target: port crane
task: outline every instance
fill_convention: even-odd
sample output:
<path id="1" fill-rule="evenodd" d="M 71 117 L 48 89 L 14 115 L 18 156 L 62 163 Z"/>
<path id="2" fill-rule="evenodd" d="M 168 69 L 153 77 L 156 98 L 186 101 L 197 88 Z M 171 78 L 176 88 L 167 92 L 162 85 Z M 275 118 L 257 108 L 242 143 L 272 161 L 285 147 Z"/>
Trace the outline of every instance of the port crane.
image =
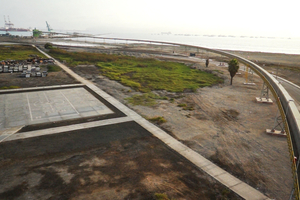
<path id="1" fill-rule="evenodd" d="M 46 24 L 47 26 L 48 32 L 51 32 L 53 30 L 47 22 L 46 20 Z"/>
<path id="2" fill-rule="evenodd" d="M 6 26 L 9 30 L 9 28 L 13 28 L 14 26 L 13 22 L 12 24 L 9 17 L 10 16 L 6 16 L 8 17 L 8 23 L 4 14 L 5 28 Z"/>

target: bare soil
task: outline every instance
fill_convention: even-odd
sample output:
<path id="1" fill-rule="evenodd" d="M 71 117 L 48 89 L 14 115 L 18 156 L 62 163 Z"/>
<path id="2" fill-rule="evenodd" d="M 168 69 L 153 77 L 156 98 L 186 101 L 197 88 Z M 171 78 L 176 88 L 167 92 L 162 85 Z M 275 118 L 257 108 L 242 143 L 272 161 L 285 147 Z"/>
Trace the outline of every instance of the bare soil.
<path id="1" fill-rule="evenodd" d="M 81 199 L 122 200 L 132 199 L 155 200 L 154 193 L 164 193 L 173 199 L 182 200 L 187 199 L 191 200 L 198 199 L 242 199 L 197 168 L 184 158 L 178 155 L 140 126 L 133 122 L 119 124 L 63 133 L 4 143 L 0 143 L 0 199 L 17 199 L 21 200 L 34 199 Z"/>
<path id="2" fill-rule="evenodd" d="M 21 88 L 34 87 L 46 86 L 57 85 L 62 85 L 80 83 L 71 77 L 65 72 L 64 71 L 60 71 L 58 72 L 49 72 L 47 77 L 38 77 L 22 78 L 20 77 L 21 73 L 22 72 L 14 73 L 0 73 L 0 88 L 6 86 L 17 86 Z"/>
<path id="3" fill-rule="evenodd" d="M 298 85 L 300 85 L 300 56 L 298 55 L 283 54 L 273 53 L 250 52 L 237 51 L 228 51 L 230 52 L 239 55 L 248 59 L 254 62 L 265 69 L 272 74 L 277 75 L 294 83 Z"/>
<path id="4" fill-rule="evenodd" d="M 122 137 L 123 130 L 130 131 L 134 125 L 130 123 L 126 128 L 122 127 L 112 134 L 107 130 L 98 129 L 88 130 L 84 133 L 69 133 L 11 143 L 0 144 L 0 178 L 0 197 L 9 197 L 8 199 L 86 199 L 117 199 L 152 199 L 155 192 L 166 193 L 173 199 L 223 199 L 225 194 L 230 199 L 237 198 L 213 180 L 167 148 L 150 135 L 139 136 L 143 131 L 135 132 L 127 137 Z M 173 136 L 204 156 L 273 199 L 288 199 L 293 186 L 290 160 L 286 138 L 275 137 L 265 134 L 265 128 L 273 128 L 277 110 L 276 105 L 259 104 L 254 101 L 255 97 L 259 96 L 262 82 L 257 76 L 249 76 L 250 81 L 256 83 L 256 86 L 244 85 L 243 73 L 234 77 L 233 86 L 229 86 L 229 74 L 226 68 L 217 66 L 224 58 L 216 56 L 210 63 L 209 68 L 205 68 L 204 58 L 208 55 L 203 53 L 198 56 L 199 61 L 189 61 L 185 53 L 185 59 L 179 56 L 171 58 L 173 60 L 192 63 L 192 67 L 201 70 L 207 70 L 224 78 L 224 84 L 199 89 L 194 93 L 172 93 L 165 91 L 153 91 L 160 95 L 175 99 L 175 101 L 159 100 L 157 105 L 152 107 L 128 105 L 126 98 L 139 93 L 119 83 L 102 76 L 95 66 L 78 66 L 72 69 L 80 75 L 94 82 L 97 86 L 127 105 L 145 117 L 163 116 L 168 121 L 159 126 Z M 166 52 L 157 53 L 158 49 L 147 51 L 143 48 L 143 53 L 138 53 L 139 48 L 127 48 L 121 49 L 83 49 L 94 52 L 118 53 L 127 55 L 147 57 L 156 57 L 160 59 L 170 59 L 163 56 Z M 195 109 L 189 111 L 177 106 L 184 103 Z M 103 134 L 107 132 L 108 136 L 100 137 L 93 134 Z M 34 83 L 25 87 L 40 85 Z M 78 48 L 68 48 L 73 51 Z M 111 139 L 101 141 L 107 137 Z M 10 78 L 9 85 L 19 85 L 10 83 Z M 55 81 L 47 83 L 53 84 Z"/>
<path id="5" fill-rule="evenodd" d="M 94 81 L 99 87 L 130 107 L 143 116 L 148 117 L 163 116 L 167 121 L 166 123 L 159 125 L 164 130 L 221 167 L 265 194 L 271 198 L 278 199 L 287 199 L 293 186 L 291 168 L 291 163 L 289 159 L 289 152 L 286 138 L 275 137 L 265 134 L 266 128 L 273 128 L 277 110 L 276 104 L 271 105 L 267 104 L 260 104 L 255 102 L 255 97 L 260 96 L 262 85 L 262 81 L 257 76 L 249 75 L 248 81 L 257 84 L 254 86 L 242 84 L 245 82 L 244 73 L 235 76 L 231 87 L 229 83 L 230 74 L 227 69 L 218 65 L 221 60 L 211 60 L 209 68 L 205 68 L 204 60 L 201 58 L 197 64 L 194 60 L 189 63 L 194 63 L 192 67 L 218 74 L 225 79 L 224 84 L 198 89 L 197 93 L 185 93 L 177 94 L 164 91 L 154 91 L 160 95 L 176 99 L 173 103 L 167 100 L 160 100 L 158 104 L 152 107 L 138 106 L 134 106 L 127 103 L 126 98 L 138 93 L 129 88 L 107 78 L 97 74 L 97 68 L 89 65 L 85 70 L 85 66 L 78 66 L 73 69 L 80 75 Z M 160 55 L 146 54 L 144 51 L 142 55 L 135 52 L 135 56 L 146 56 L 159 57 L 159 59 L 165 59 Z M 184 103 L 195 109 L 191 111 L 183 109 L 177 106 Z M 174 59 L 183 62 L 188 62 L 186 58 L 180 59 L 179 57 Z"/>

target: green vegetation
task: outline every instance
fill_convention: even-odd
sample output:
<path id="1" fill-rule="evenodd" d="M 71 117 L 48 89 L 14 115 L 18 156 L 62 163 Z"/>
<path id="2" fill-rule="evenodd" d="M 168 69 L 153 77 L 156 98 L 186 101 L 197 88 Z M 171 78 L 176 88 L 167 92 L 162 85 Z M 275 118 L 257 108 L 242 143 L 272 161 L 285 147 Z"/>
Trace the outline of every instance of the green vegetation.
<path id="1" fill-rule="evenodd" d="M 235 76 L 239 69 L 239 63 L 237 59 L 233 59 L 229 61 L 228 66 L 228 71 L 230 72 L 231 80 L 230 85 L 232 85 L 232 81 L 234 76 Z"/>
<path id="2" fill-rule="evenodd" d="M 228 188 L 224 188 L 226 189 L 223 189 L 221 195 L 222 193 L 222 199 L 229 199 L 228 197 L 230 194 L 230 190 Z"/>
<path id="3" fill-rule="evenodd" d="M 217 72 L 221 74 L 224 74 L 223 71 L 219 70 L 211 70 Z"/>
<path id="4" fill-rule="evenodd" d="M 43 46 L 47 49 L 52 49 L 53 47 L 51 43 L 47 43 Z"/>
<path id="5" fill-rule="evenodd" d="M 42 32 L 37 29 L 34 29 L 33 32 L 33 37 L 36 38 L 41 36 L 42 34 Z"/>
<path id="6" fill-rule="evenodd" d="M 31 54 L 32 55 L 36 55 L 42 58 L 47 58 L 32 46 L 11 45 L 8 46 L 2 45 L 0 47 L 0 60 L 25 60 L 29 58 Z"/>
<path id="7" fill-rule="evenodd" d="M 141 95 L 133 95 L 133 96 L 126 99 L 130 103 L 134 105 L 151 106 L 153 106 L 157 104 L 156 99 L 166 100 L 169 98 L 165 97 L 161 97 L 157 95 L 150 92 L 151 93 L 145 93 Z"/>
<path id="8" fill-rule="evenodd" d="M 59 66 L 55 65 L 47 65 L 47 68 L 48 72 L 56 72 L 61 71 L 61 68 Z"/>
<path id="9" fill-rule="evenodd" d="M 159 193 L 155 193 L 154 197 L 155 195 L 155 200 L 170 200 L 166 194 Z"/>
<path id="10" fill-rule="evenodd" d="M 182 110 L 187 110 L 191 111 L 195 109 L 194 108 L 193 106 L 189 106 L 186 104 L 178 104 L 178 107 L 182 107 L 184 109 Z"/>
<path id="11" fill-rule="evenodd" d="M 0 90 L 7 89 L 16 89 L 21 87 L 18 86 L 4 86 L 0 88 Z"/>
<path id="12" fill-rule="evenodd" d="M 167 122 L 167 121 L 164 117 L 160 116 L 156 117 L 148 118 L 145 118 L 154 123 L 157 123 L 159 125 L 163 123 Z"/>
<path id="13" fill-rule="evenodd" d="M 75 66 L 81 64 L 94 64 L 98 66 L 101 73 L 111 79 L 116 80 L 127 86 L 131 87 L 138 91 L 145 92 L 149 92 L 153 90 L 165 90 L 173 92 L 181 92 L 187 89 L 191 91 L 196 91 L 197 88 L 224 82 L 223 80 L 215 75 L 194 69 L 192 69 L 188 66 L 180 63 L 160 61 L 148 58 L 139 58 L 127 56 L 111 55 L 95 53 L 75 52 L 69 52 L 59 49 L 50 49 L 49 54 L 60 60 L 64 60 L 71 66 Z"/>

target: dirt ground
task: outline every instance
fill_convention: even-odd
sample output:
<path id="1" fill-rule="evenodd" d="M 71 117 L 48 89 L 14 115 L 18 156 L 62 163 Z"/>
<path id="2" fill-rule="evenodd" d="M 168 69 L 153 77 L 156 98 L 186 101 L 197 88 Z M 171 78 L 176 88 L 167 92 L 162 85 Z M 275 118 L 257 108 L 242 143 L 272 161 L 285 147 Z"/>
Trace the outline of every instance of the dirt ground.
<path id="1" fill-rule="evenodd" d="M 294 83 L 298 85 L 300 85 L 300 56 L 298 55 L 283 54 L 271 53 L 251 52 L 235 51 L 229 51 L 229 52 L 234 54 L 239 55 L 250 60 L 254 62 L 265 69 L 270 73 L 276 76 L 277 75 Z"/>
<path id="2" fill-rule="evenodd" d="M 23 78 L 19 77 L 21 73 L 0 73 L 0 88 L 6 86 L 18 86 L 22 88 L 33 87 L 47 86 L 56 85 L 60 85 L 71 84 L 80 83 L 76 81 L 65 72 L 64 71 L 60 71 L 58 72 L 49 72 L 47 77 L 37 77 Z"/>
<path id="3" fill-rule="evenodd" d="M 221 59 L 215 62 L 212 60 L 208 69 L 204 67 L 204 61 L 194 62 L 192 67 L 204 70 L 208 70 L 224 78 L 224 84 L 198 89 L 196 93 L 183 93 L 179 94 L 162 91 L 155 91 L 157 94 L 175 99 L 175 101 L 159 100 L 157 105 L 152 107 L 136 106 L 128 104 L 126 98 L 140 93 L 100 75 L 98 69 L 93 66 L 78 66 L 72 69 L 80 75 L 94 82 L 97 86 L 127 105 L 145 117 L 163 116 L 167 122 L 159 126 L 167 132 L 193 149 L 234 175 L 262 192 L 273 199 L 288 199 L 293 186 L 292 179 L 291 166 L 286 138 L 275 137 L 265 134 L 265 128 L 273 128 L 277 109 L 276 105 L 259 104 L 254 101 L 260 94 L 262 82 L 257 76 L 249 76 L 250 81 L 256 83 L 256 86 L 244 85 L 243 73 L 234 77 L 233 86 L 229 86 L 229 74 L 226 68 L 217 66 Z M 185 161 L 181 161 L 192 174 L 188 174 L 186 179 L 177 178 L 186 173 L 174 169 L 181 166 L 172 159 L 168 162 L 169 154 L 155 152 L 148 136 L 137 141 L 131 140 L 117 140 L 109 143 L 109 149 L 105 149 L 105 143 L 86 150 L 70 151 L 68 156 L 60 152 L 52 153 L 48 149 L 50 157 L 38 164 L 31 164 L 49 154 L 47 153 L 22 159 L 18 156 L 11 158 L 4 153 L 0 158 L 2 169 L 13 169 L 9 171 L 3 171 L 2 176 L 12 173 L 8 178 L 12 185 L 8 188 L 16 188 L 11 191 L 6 188 L 0 195 L 20 195 L 12 198 L 24 199 L 39 189 L 43 191 L 48 191 L 49 199 L 55 199 L 53 195 L 55 193 L 62 195 L 60 199 L 70 198 L 79 199 L 93 199 L 93 194 L 102 196 L 109 195 L 120 195 L 114 199 L 152 199 L 154 192 L 165 192 L 175 199 L 204 199 L 198 192 L 209 194 L 205 197 L 214 199 L 221 198 L 220 194 L 228 193 L 219 186 L 213 186 L 206 182 L 216 183 L 206 176 L 200 175 L 198 170 L 187 167 Z M 102 171 L 103 167 L 112 168 L 111 162 L 105 161 L 112 159 L 116 162 L 121 159 L 123 164 L 128 162 L 123 160 L 122 154 L 134 156 L 127 159 L 130 160 L 150 154 L 154 157 L 143 160 L 134 160 L 135 174 L 148 165 L 135 168 L 136 163 L 144 163 L 149 164 L 149 160 L 158 159 L 161 163 L 153 166 L 164 165 L 165 161 L 172 166 L 166 177 L 160 174 L 142 172 L 144 179 L 134 177 L 129 181 L 131 185 L 136 181 L 144 186 L 136 190 L 134 185 L 128 186 L 122 180 L 124 175 L 111 176 L 114 170 Z M 95 52 L 99 51 L 146 57 L 161 57 L 165 52 L 158 55 L 157 48 L 150 53 L 142 48 L 143 52 L 139 53 L 137 48 L 128 48 L 122 49 L 110 50 L 84 49 Z M 194 108 L 191 112 L 177 106 L 183 102 Z M 43 180 L 50 176 L 57 177 L 58 182 L 48 183 Z M 136 144 L 145 145 L 144 154 L 138 154 Z M 14 176 L 24 179 L 24 184 L 18 184 L 12 180 Z M 10 152 L 8 146 L 3 145 L 1 152 Z M 19 158 L 25 167 L 21 168 L 17 161 Z M 133 151 L 126 151 L 127 142 Z M 34 184 L 27 177 L 36 177 Z M 198 190 L 195 185 L 206 187 L 202 190 Z M 123 189 L 110 189 L 110 186 L 116 186 Z M 130 163 L 119 170 L 124 172 L 126 166 L 131 166 Z M 211 192 L 210 188 L 213 188 L 214 197 L 210 196 Z M 74 180 L 74 184 L 68 184 L 68 180 Z M 198 58 L 203 58 L 208 55 L 203 54 Z M 180 56 L 171 60 L 181 60 Z M 82 164 L 81 168 L 79 164 L 88 162 L 93 164 Z M 151 179 L 145 188 L 144 183 Z M 189 58 L 185 57 L 183 62 L 187 62 Z M 89 166 L 91 169 L 86 169 L 82 166 Z M 228 199 L 237 198 L 231 195 Z M 204 178 L 199 182 L 198 177 Z M 24 191 L 19 194 L 15 191 Z M 2 186 L 5 182 L 0 180 Z M 57 166 L 62 166 L 58 171 Z M 167 179 L 169 184 L 164 184 Z M 111 158 L 105 158 L 109 154 Z M 35 193 L 40 196 L 43 193 Z M 298 80 L 296 74 L 294 79 Z M 69 166 L 65 163 L 73 164 Z M 69 50 L 77 50 L 73 48 Z M 183 196 L 187 194 L 191 196 Z"/>
<path id="4" fill-rule="evenodd" d="M 0 198 L 5 200 L 16 199 L 20 200 L 35 199 L 41 200 L 46 199 L 52 200 L 65 199 L 79 199 L 123 200 L 132 199 L 155 200 L 154 193 L 163 193 L 176 200 L 213 199 L 241 199 L 223 186 L 170 149 L 147 131 L 134 122 L 123 123 L 64 133 L 4 143 L 0 143 Z"/>
<path id="5" fill-rule="evenodd" d="M 198 89 L 197 93 L 188 93 L 176 94 L 163 91 L 156 91 L 157 94 L 171 98 L 175 98 L 174 103 L 167 100 L 160 100 L 158 105 L 152 107 L 138 106 L 134 106 L 127 103 L 126 98 L 139 93 L 135 92 L 127 92 L 133 89 L 121 85 L 98 74 L 97 68 L 90 66 L 78 66 L 74 68 L 75 72 L 93 81 L 102 89 L 126 104 L 145 117 L 163 116 L 168 122 L 160 125 L 164 130 L 204 156 L 273 199 L 287 199 L 293 186 L 291 170 L 291 166 L 286 138 L 275 137 L 265 134 L 265 128 L 273 128 L 277 109 L 277 105 L 260 104 L 255 102 L 255 97 L 260 96 L 262 85 L 262 80 L 253 75 L 249 75 L 249 82 L 255 82 L 256 86 L 244 85 L 245 80 L 243 72 L 235 77 L 233 81 L 233 86 L 229 86 L 229 73 L 226 68 L 218 66 L 218 61 L 214 62 L 212 61 L 208 69 L 204 67 L 204 62 L 194 64 L 193 67 L 204 70 L 209 70 L 222 76 L 225 80 L 224 84 Z M 191 111 L 184 110 L 177 105 L 184 103 L 195 109 Z M 139 56 L 150 56 L 144 53 L 135 55 Z M 134 54 L 131 52 L 123 54 Z"/>

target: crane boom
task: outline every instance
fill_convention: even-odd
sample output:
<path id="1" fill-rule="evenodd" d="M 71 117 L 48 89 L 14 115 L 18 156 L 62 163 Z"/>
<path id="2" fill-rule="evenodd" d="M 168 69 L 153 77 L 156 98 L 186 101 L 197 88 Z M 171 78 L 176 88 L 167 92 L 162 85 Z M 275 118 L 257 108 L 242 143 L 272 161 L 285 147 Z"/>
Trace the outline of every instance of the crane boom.
<path id="1" fill-rule="evenodd" d="M 53 29 L 52 30 L 50 26 L 47 22 L 46 20 L 46 24 L 47 26 L 48 32 L 51 32 Z"/>

